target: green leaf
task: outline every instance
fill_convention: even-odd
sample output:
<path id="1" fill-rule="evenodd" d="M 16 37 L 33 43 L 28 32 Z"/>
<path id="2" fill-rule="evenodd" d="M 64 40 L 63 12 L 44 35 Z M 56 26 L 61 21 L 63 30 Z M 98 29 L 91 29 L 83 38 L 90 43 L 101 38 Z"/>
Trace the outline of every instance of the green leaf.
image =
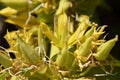
<path id="1" fill-rule="evenodd" d="M 22 53 L 23 57 L 22 55 L 23 59 L 27 60 L 24 62 L 32 64 L 37 64 L 38 63 L 40 58 L 38 54 L 37 55 L 37 51 L 36 53 L 35 51 L 31 46 L 26 43 L 18 36 L 18 42 L 19 48 Z"/>
<path id="2" fill-rule="evenodd" d="M 12 65 L 12 63 L 10 59 L 6 54 L 5 56 L 6 53 L 5 52 L 0 50 L 0 64 L 6 68 L 13 66 Z"/>

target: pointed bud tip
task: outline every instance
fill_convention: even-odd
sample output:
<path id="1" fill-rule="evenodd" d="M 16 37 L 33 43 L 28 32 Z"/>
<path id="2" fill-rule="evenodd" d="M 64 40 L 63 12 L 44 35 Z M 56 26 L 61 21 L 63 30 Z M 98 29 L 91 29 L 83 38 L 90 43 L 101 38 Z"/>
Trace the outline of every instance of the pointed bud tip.
<path id="1" fill-rule="evenodd" d="M 116 40 L 114 41 L 118 41 L 118 35 L 116 35 L 114 39 Z"/>

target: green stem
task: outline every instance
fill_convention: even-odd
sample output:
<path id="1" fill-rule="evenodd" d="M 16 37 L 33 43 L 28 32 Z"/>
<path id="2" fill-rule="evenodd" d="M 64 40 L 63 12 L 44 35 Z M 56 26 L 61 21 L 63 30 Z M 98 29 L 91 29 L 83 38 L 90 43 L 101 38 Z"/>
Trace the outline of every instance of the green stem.
<path id="1" fill-rule="evenodd" d="M 84 76 L 92 69 L 92 66 L 89 66 L 85 71 L 79 74 L 74 76 L 74 78 L 76 78 Z"/>

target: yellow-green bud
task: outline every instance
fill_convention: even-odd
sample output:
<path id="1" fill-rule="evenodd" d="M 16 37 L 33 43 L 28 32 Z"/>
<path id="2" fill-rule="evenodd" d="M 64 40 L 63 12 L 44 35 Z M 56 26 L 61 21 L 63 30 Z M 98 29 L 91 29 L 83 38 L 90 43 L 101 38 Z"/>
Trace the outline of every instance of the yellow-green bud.
<path id="1" fill-rule="evenodd" d="M 114 46 L 117 40 L 118 40 L 118 36 L 116 36 L 116 37 L 102 44 L 97 48 L 97 52 L 92 55 L 94 56 L 96 60 L 100 60 L 101 61 L 106 59 L 111 50 Z"/>
<path id="2" fill-rule="evenodd" d="M 82 44 L 81 45 L 78 50 L 78 52 L 77 50 L 78 55 L 83 56 L 88 56 L 88 55 L 90 52 L 90 50 L 92 46 L 92 37 L 90 37 Z"/>
<path id="3" fill-rule="evenodd" d="M 81 37 L 81 42 L 83 42 L 93 34 L 95 26 L 92 26 L 91 29 L 88 30 L 83 37 L 82 39 Z"/>

